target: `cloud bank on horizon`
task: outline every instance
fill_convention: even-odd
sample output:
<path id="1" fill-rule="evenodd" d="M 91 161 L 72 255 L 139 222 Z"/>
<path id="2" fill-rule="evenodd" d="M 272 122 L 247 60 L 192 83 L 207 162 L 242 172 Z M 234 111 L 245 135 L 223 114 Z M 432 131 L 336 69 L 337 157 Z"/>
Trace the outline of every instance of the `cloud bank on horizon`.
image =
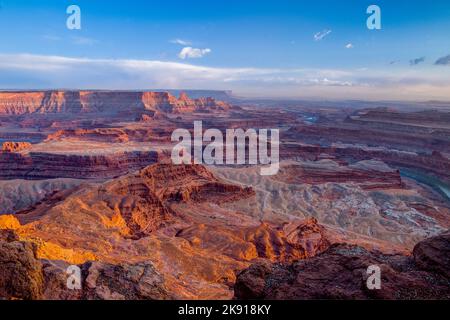
<path id="1" fill-rule="evenodd" d="M 427 99 L 431 96 L 435 98 L 444 99 L 449 96 L 440 92 L 450 92 L 450 73 L 441 73 L 439 77 L 435 76 L 432 71 L 420 70 L 409 70 L 407 74 L 393 72 L 389 73 L 374 70 L 360 69 L 350 70 L 311 68 L 229 68 L 209 67 L 185 63 L 153 60 L 119 59 L 99 59 L 23 54 L 0 54 L 0 73 L 9 76 L 0 78 L 0 88 L 23 89 L 73 88 L 82 89 L 139 89 L 156 88 L 179 89 L 214 89 L 219 90 L 230 89 L 241 95 L 252 97 L 316 97 L 372 99 L 380 99 L 380 94 L 393 99 Z"/>
<path id="2" fill-rule="evenodd" d="M 64 6 L 49 0 L 20 2 L 4 0 L 0 18 L 0 33 L 4 39 L 0 45 L 0 89 L 45 89 L 49 88 L 100 89 L 144 89 L 148 88 L 233 90 L 238 95 L 256 97 L 367 99 L 450 100 L 450 40 L 446 31 L 450 29 L 450 3 L 444 0 L 399 2 L 378 0 L 383 19 L 382 30 L 368 30 L 365 23 L 367 3 L 359 0 L 340 1 L 324 0 L 321 6 L 307 1 L 218 1 L 213 3 L 203 0 L 188 5 L 185 1 L 171 0 L 173 10 L 165 10 L 167 3 L 160 1 L 149 3 L 130 0 L 126 8 L 118 1 L 105 5 L 99 1 L 77 0 L 83 19 L 82 30 L 70 31 L 63 27 L 66 15 Z"/>

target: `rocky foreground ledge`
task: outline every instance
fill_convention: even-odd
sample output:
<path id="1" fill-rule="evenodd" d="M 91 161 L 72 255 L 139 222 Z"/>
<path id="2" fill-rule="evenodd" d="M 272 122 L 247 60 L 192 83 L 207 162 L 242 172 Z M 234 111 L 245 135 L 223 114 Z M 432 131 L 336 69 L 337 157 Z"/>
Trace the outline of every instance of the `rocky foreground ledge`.
<path id="1" fill-rule="evenodd" d="M 135 300 L 143 299 L 164 300 L 172 298 L 165 287 L 163 278 L 155 269 L 151 263 L 122 264 L 116 265 L 99 262 L 88 262 L 80 266 L 82 273 L 82 290 L 69 290 L 66 285 L 68 277 L 66 273 L 69 264 L 62 261 L 49 261 L 37 259 L 36 244 L 29 242 L 20 241 L 12 230 L 0 230 L 0 299 L 18 299 L 37 300 L 41 299 L 60 300 L 116 300 L 120 299 Z"/>
<path id="2" fill-rule="evenodd" d="M 329 249 L 315 257 L 299 260 L 291 264 L 272 263 L 268 260 L 262 260 L 239 273 L 235 285 L 235 299 L 280 299 L 284 300 L 315 299 L 450 299 L 450 231 L 441 235 L 421 242 L 414 247 L 413 256 L 387 255 L 377 252 L 371 252 L 361 247 L 347 244 L 334 244 Z M 82 290 L 70 290 L 66 288 L 67 276 L 65 271 L 70 264 L 60 261 L 38 260 L 35 243 L 20 241 L 12 229 L 2 229 L 0 233 L 0 298 L 7 299 L 77 299 L 94 300 L 140 299 L 163 300 L 176 298 L 165 285 L 164 275 L 160 274 L 151 262 L 113 264 L 101 262 L 87 262 L 79 266 L 82 271 Z M 382 288 L 378 290 L 369 290 L 366 285 L 367 277 L 366 271 L 368 265 L 380 265 Z"/>
<path id="3" fill-rule="evenodd" d="M 235 286 L 235 298 L 240 299 L 296 300 L 311 299 L 384 299 L 388 300 L 431 299 L 450 299 L 450 230 L 440 235 L 423 241 L 415 246 L 412 256 L 392 255 L 386 255 L 379 252 L 372 252 L 358 246 L 345 244 L 334 244 L 326 251 L 313 258 L 298 261 L 291 264 L 272 263 L 265 261 L 253 265 L 239 274 Z M 367 285 L 367 268 L 372 265 L 378 265 L 381 270 L 381 290 L 368 290 Z"/>

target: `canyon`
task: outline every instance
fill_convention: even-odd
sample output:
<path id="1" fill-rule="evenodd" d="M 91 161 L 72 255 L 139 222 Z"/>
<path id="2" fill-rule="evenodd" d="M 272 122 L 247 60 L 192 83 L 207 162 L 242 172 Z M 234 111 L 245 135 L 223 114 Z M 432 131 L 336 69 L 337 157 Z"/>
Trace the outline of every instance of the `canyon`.
<path id="1" fill-rule="evenodd" d="M 48 90 L 48 91 L 0 91 L 0 291 L 0 298 L 13 299 L 251 299 L 450 299 L 449 277 L 450 181 L 450 105 L 433 103 L 413 104 L 402 103 L 324 102 L 245 100 L 222 93 L 214 93 L 226 102 L 207 97 L 208 91 L 197 92 L 194 99 L 183 92 L 151 91 L 108 91 Z M 204 129 L 277 129 L 280 135 L 280 160 L 278 173 L 272 176 L 260 176 L 261 165 L 173 164 L 171 133 L 178 128 L 193 128 L 194 121 L 202 121 Z M 382 289 L 373 291 L 364 287 L 367 266 L 378 264 L 382 271 Z M 69 290 L 66 285 L 68 266 L 80 267 L 82 290 Z"/>

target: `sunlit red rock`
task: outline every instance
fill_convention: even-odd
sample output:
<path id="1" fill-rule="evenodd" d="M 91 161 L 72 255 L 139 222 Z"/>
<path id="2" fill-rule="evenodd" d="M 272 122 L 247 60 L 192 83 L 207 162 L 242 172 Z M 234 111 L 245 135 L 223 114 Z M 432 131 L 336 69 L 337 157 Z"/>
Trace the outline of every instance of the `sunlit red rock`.
<path id="1" fill-rule="evenodd" d="M 29 149 L 33 146 L 30 143 L 26 142 L 4 142 L 2 146 L 2 151 L 5 152 L 18 152 Z"/>
<path id="2" fill-rule="evenodd" d="M 18 91 L 16 92 L 0 92 L 0 114 L 6 115 L 43 114 L 67 113 L 69 114 L 92 113 L 111 113 L 115 114 L 126 111 L 159 111 L 169 113 L 180 113 L 197 111 L 220 110 L 227 110 L 231 107 L 226 103 L 218 101 L 212 98 L 189 99 L 186 94 L 181 94 L 179 99 L 167 92 L 111 91 L 40 91 L 34 92 Z"/>
<path id="3" fill-rule="evenodd" d="M 4 241 L 0 239 L 0 298 L 13 299 L 41 299 L 43 296 L 43 279 L 41 263 L 37 259 L 36 248 L 32 243 L 16 241 Z"/>

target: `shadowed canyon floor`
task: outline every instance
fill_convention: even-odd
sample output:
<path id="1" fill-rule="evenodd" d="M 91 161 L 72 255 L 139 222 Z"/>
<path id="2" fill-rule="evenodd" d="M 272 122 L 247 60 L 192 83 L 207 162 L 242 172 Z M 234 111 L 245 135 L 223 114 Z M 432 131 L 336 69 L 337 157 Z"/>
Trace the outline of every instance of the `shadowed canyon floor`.
<path id="1" fill-rule="evenodd" d="M 311 104 L 299 102 L 255 102 L 232 100 L 233 104 L 209 98 L 192 99 L 182 93 L 179 98 L 164 92 L 64 91 L 0 92 L 0 99 L 0 275 L 0 297 L 11 299 L 267 299 L 450 299 L 449 257 L 450 200 L 445 192 L 450 184 L 450 105 L 431 110 L 428 105 L 371 107 Z M 258 166 L 233 166 L 173 165 L 170 159 L 172 131 L 177 128 L 193 129 L 193 121 L 202 120 L 204 129 L 255 128 L 280 129 L 280 170 L 275 176 L 261 176 Z M 384 287 L 376 292 L 364 289 L 367 267 L 374 264 L 381 265 Z M 82 290 L 68 290 L 66 268 L 78 264 L 82 273 Z"/>

